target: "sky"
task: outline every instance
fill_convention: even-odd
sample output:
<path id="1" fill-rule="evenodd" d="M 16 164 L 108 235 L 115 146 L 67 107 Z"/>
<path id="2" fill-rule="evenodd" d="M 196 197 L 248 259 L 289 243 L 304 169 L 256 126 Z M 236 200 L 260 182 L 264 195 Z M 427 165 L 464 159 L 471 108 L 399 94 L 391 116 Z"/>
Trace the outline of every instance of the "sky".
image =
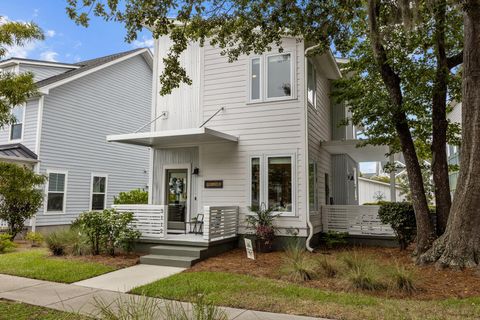
<path id="1" fill-rule="evenodd" d="M 20 21 L 28 22 L 33 21 L 41 27 L 45 35 L 45 40 L 30 43 L 23 47 L 11 47 L 6 58 L 12 57 L 27 58 L 72 63 L 141 47 L 153 47 L 153 41 L 150 33 L 146 29 L 134 43 L 126 43 L 124 39 L 126 32 L 121 24 L 113 22 L 106 22 L 99 18 L 92 17 L 89 28 L 78 26 L 68 18 L 65 10 L 66 0 L 0 0 L 0 14 L 3 20 Z"/>

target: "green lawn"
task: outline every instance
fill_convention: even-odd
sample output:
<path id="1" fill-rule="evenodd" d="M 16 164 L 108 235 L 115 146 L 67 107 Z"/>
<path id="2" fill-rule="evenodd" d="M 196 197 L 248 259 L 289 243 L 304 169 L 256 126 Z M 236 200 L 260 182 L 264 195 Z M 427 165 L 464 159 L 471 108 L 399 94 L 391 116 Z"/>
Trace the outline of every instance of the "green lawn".
<path id="1" fill-rule="evenodd" d="M 184 272 L 135 289 L 133 293 L 186 301 L 191 300 L 196 293 L 203 292 L 214 304 L 219 305 L 268 311 L 307 315 L 339 319 L 480 319 L 480 298 L 458 299 L 451 299 L 439 301 L 420 301 L 404 299 L 388 299 L 369 296 L 359 293 L 345 293 L 321 290 L 276 280 L 229 273 L 213 272 Z"/>
<path id="2" fill-rule="evenodd" d="M 0 299 L 0 320 L 9 320 L 13 319 L 18 320 L 82 320 L 90 319 L 89 318 L 82 316 L 50 309 L 40 307 L 21 303 L 8 301 Z"/>
<path id="3" fill-rule="evenodd" d="M 90 262 L 86 262 L 75 260 L 68 260 L 68 258 L 60 258 L 50 257 L 47 249 L 33 249 L 29 250 L 2 254 L 0 256 L 0 273 L 30 278 L 67 283 L 71 283 L 103 274 L 114 270 L 116 268 L 98 263 Z"/>

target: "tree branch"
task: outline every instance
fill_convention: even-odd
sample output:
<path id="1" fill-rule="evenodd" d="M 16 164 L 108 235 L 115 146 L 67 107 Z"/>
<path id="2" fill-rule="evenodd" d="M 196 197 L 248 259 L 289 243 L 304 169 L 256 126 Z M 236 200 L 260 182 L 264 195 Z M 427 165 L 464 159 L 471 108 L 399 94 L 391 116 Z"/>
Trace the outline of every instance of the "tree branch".
<path id="1" fill-rule="evenodd" d="M 463 63 L 463 50 L 457 54 L 447 58 L 447 64 L 449 69 L 451 69 Z"/>

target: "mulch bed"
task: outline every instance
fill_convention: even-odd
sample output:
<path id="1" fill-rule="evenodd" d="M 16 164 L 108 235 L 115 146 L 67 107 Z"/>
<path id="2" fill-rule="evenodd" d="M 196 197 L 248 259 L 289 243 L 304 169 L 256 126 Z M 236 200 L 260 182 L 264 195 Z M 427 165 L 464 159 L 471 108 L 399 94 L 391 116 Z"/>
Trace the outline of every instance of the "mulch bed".
<path id="1" fill-rule="evenodd" d="M 411 294 L 402 293 L 397 291 L 383 290 L 364 293 L 376 296 L 406 298 L 429 300 L 449 298 L 462 298 L 474 296 L 480 296 L 480 271 L 471 269 L 460 271 L 448 269 L 439 270 L 432 266 L 419 266 L 415 265 L 411 256 L 411 250 L 401 252 L 399 249 L 393 248 L 356 247 L 355 249 L 359 255 L 367 255 L 377 261 L 381 265 L 394 265 L 398 263 L 415 272 L 417 290 Z M 245 249 L 237 249 L 198 263 L 186 272 L 213 271 L 235 273 L 274 279 L 283 279 L 279 270 L 282 264 L 282 252 L 277 252 L 257 254 L 256 260 L 247 259 Z M 322 278 L 303 283 L 305 286 L 336 291 L 350 291 L 349 286 L 340 279 L 332 278 Z M 336 255 L 346 250 L 351 250 L 352 248 L 331 250 L 320 250 L 312 255 Z"/>

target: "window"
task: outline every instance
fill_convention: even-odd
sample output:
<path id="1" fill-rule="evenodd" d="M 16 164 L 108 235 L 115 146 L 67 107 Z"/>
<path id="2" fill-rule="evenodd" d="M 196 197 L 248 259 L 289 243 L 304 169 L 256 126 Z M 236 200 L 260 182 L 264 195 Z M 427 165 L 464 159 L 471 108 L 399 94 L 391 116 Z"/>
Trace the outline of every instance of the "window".
<path id="1" fill-rule="evenodd" d="M 91 210 L 101 210 L 105 209 L 106 203 L 106 195 L 107 179 L 107 175 L 100 175 L 94 174 L 92 175 L 91 198 Z"/>
<path id="2" fill-rule="evenodd" d="M 309 103 L 316 108 L 316 71 L 313 65 L 310 61 L 308 61 L 307 68 L 307 98 Z"/>
<path id="3" fill-rule="evenodd" d="M 269 56 L 267 58 L 267 98 L 273 98 L 290 97 L 292 96 L 291 65 L 291 54 L 284 54 Z"/>
<path id="4" fill-rule="evenodd" d="M 310 211 L 318 211 L 317 188 L 317 162 L 310 162 L 309 165 L 309 207 Z"/>
<path id="5" fill-rule="evenodd" d="M 257 100 L 261 99 L 261 59 L 259 58 L 255 58 L 251 59 L 251 69 L 250 73 L 251 79 L 250 84 L 251 82 L 250 93 L 250 100 L 254 101 Z"/>
<path id="6" fill-rule="evenodd" d="M 252 157 L 251 160 L 251 206 L 258 207 L 260 206 L 260 194 L 261 190 L 260 179 L 260 158 L 258 157 Z"/>
<path id="7" fill-rule="evenodd" d="M 250 158 L 250 206 L 259 206 L 263 203 L 270 208 L 283 215 L 294 215 L 294 169 L 293 164 L 295 163 L 293 155 L 272 156 L 269 155 L 265 156 L 255 156 Z"/>
<path id="8" fill-rule="evenodd" d="M 24 106 L 17 106 L 12 109 L 12 114 L 15 118 L 15 122 L 11 125 L 10 130 L 10 140 L 20 140 L 22 139 L 23 131 L 23 127 L 25 108 Z"/>
<path id="9" fill-rule="evenodd" d="M 65 208 L 65 202 L 66 180 L 66 173 L 62 172 L 48 172 L 48 179 L 47 200 L 46 211 L 49 212 L 63 213 Z"/>

